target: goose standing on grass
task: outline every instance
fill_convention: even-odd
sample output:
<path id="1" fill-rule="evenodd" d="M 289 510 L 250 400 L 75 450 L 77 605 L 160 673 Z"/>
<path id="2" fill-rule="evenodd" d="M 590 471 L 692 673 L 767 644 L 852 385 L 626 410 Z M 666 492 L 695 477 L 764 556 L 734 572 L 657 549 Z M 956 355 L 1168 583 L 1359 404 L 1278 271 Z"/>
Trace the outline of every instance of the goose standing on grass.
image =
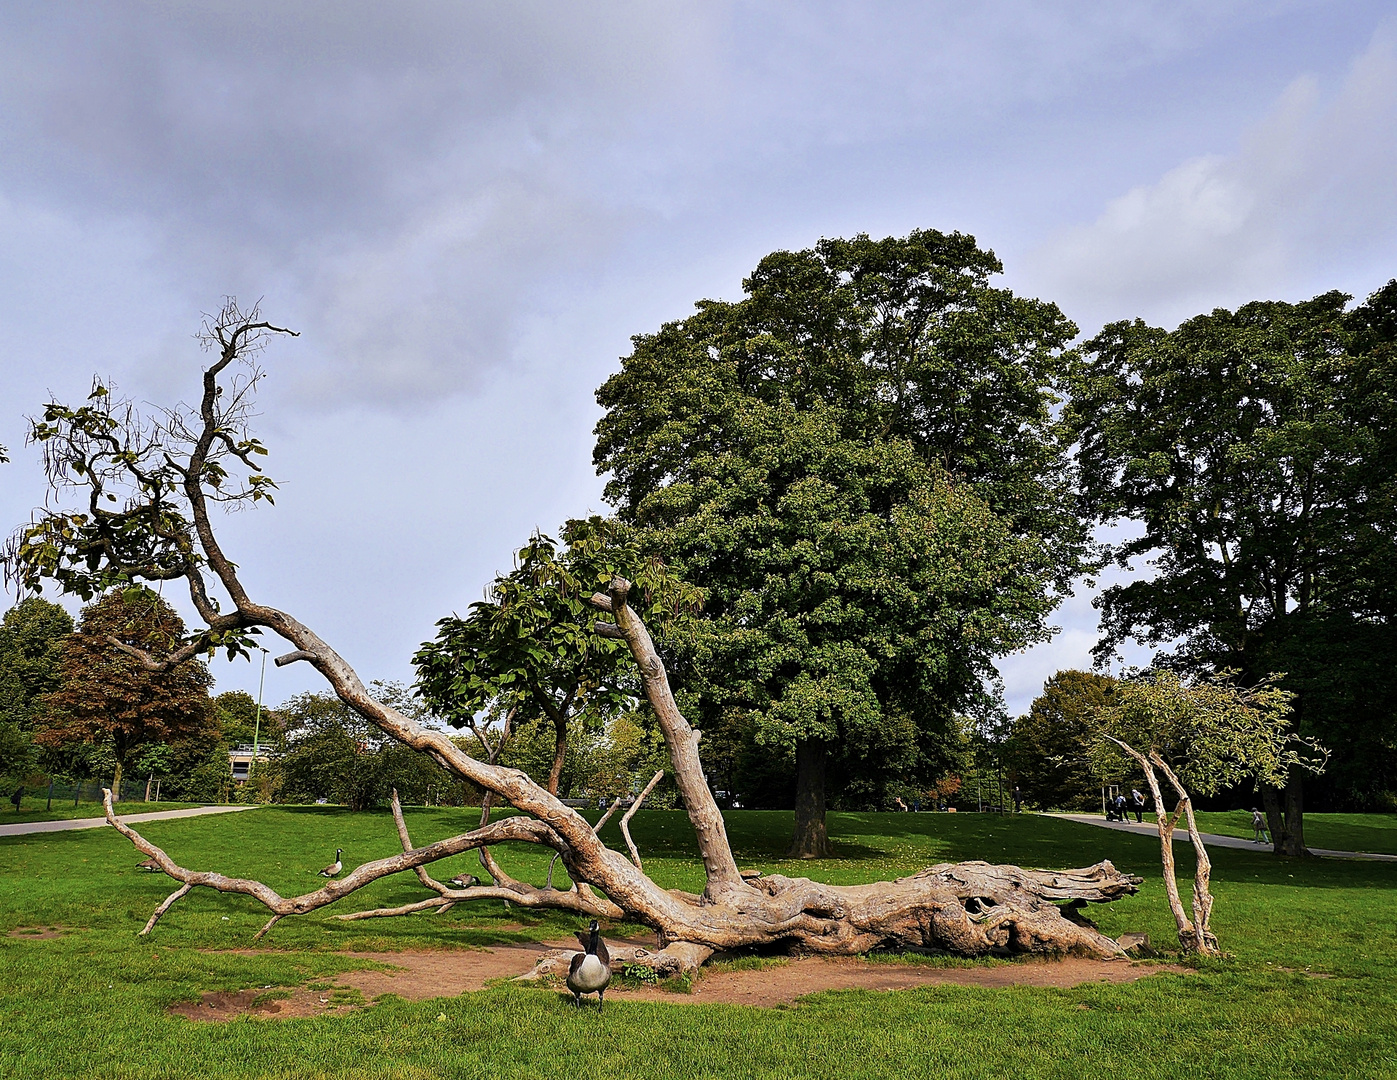
<path id="1" fill-rule="evenodd" d="M 480 884 L 479 878 L 474 875 L 466 874 L 460 874 L 450 879 L 450 884 L 459 889 L 465 889 L 474 887 Z"/>
<path id="2" fill-rule="evenodd" d="M 318 872 L 320 877 L 335 878 L 342 870 L 342 864 L 341 859 L 342 849 L 337 849 L 335 861 Z"/>
<path id="3" fill-rule="evenodd" d="M 599 1012 L 603 1005 L 603 996 L 611 977 L 609 951 L 600 937 L 598 921 L 594 920 L 589 925 L 590 934 L 584 952 L 575 954 L 571 961 L 566 983 L 573 994 L 575 1006 L 580 1008 L 582 994 L 597 992 Z"/>
<path id="4" fill-rule="evenodd" d="M 139 863 L 135 867 L 140 870 L 153 872 L 163 870 L 158 862 L 153 858 L 149 858 Z"/>

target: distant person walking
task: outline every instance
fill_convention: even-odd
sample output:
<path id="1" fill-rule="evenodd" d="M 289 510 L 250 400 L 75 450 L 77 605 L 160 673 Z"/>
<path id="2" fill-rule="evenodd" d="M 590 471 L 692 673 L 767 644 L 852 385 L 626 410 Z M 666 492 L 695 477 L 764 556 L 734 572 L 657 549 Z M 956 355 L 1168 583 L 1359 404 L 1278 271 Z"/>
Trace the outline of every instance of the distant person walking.
<path id="1" fill-rule="evenodd" d="M 22 785 L 14 791 L 14 793 L 10 796 L 10 800 L 16 812 L 20 812 L 24 789 Z"/>
<path id="2" fill-rule="evenodd" d="M 1116 798 L 1116 806 L 1117 820 L 1124 822 L 1128 821 L 1127 801 L 1124 793 L 1119 793 Z"/>
<path id="3" fill-rule="evenodd" d="M 1142 823 L 1142 816 L 1146 803 L 1144 795 L 1137 789 L 1132 789 L 1132 797 L 1137 823 Z"/>
<path id="4" fill-rule="evenodd" d="M 1022 804 L 1022 795 L 1019 787 L 1016 783 L 1012 793 L 1013 804 L 1015 813 L 1021 812 Z"/>
<path id="5" fill-rule="evenodd" d="M 1258 843 L 1271 843 L 1266 827 L 1266 822 L 1263 813 L 1260 809 L 1252 808 L 1254 836 L 1253 842 Z"/>

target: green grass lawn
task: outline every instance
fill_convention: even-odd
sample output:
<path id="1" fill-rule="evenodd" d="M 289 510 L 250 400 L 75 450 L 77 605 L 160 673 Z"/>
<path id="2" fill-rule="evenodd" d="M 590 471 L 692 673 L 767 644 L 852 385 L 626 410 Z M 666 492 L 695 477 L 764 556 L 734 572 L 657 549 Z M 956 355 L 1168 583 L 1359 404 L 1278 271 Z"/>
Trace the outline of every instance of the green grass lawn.
<path id="1" fill-rule="evenodd" d="M 0 824 L 55 820 L 66 820 L 104 817 L 103 805 L 99 802 L 82 802 L 76 805 L 64 799 L 55 798 L 50 809 L 46 809 L 46 799 L 42 788 L 36 795 L 25 794 L 18 812 L 7 800 L 0 804 Z M 164 801 L 158 803 L 127 800 L 118 804 L 118 812 L 123 815 L 188 808 L 206 804 Z"/>
<path id="2" fill-rule="evenodd" d="M 1305 813 L 1304 818 L 1304 832 L 1307 845 L 1317 848 L 1397 855 L 1397 814 Z M 1224 812 L 1200 812 L 1196 814 L 1200 830 L 1217 834 L 1252 839 L 1252 814 L 1246 810 Z"/>
<path id="3" fill-rule="evenodd" d="M 510 986 L 416 1004 L 389 997 L 369 1010 L 299 1020 L 241 1019 L 226 1025 L 197 1024 L 165 1015 L 166 1006 L 208 990 L 297 985 L 361 965 L 338 955 L 348 949 L 458 948 L 498 941 L 567 936 L 581 921 L 571 916 L 505 912 L 495 903 L 458 907 L 445 915 L 351 923 L 328 921 L 334 911 L 419 899 L 425 893 L 410 874 L 379 882 L 333 908 L 277 924 L 261 953 L 239 956 L 267 913 L 250 900 L 197 890 L 173 908 L 149 939 L 135 933 L 172 884 L 134 869 L 141 856 L 110 829 L 0 839 L 0 931 L 41 923 L 73 928 L 47 941 L 0 936 L 0 1077 L 639 1077 L 764 1077 L 1108 1078 L 1397 1076 L 1397 865 L 1285 859 L 1260 851 L 1214 851 L 1215 928 L 1230 957 L 1191 976 L 1159 975 L 1125 986 L 995 990 L 948 986 L 898 992 L 836 991 L 773 1010 L 613 1000 L 604 1013 L 572 1011 L 554 992 Z M 904 874 L 934 862 L 975 858 L 1037 866 L 1080 866 L 1104 857 L 1147 878 L 1141 895 L 1090 910 L 1107 934 L 1141 929 L 1166 944 L 1174 937 L 1160 886 L 1156 840 L 1041 816 L 836 814 L 830 818 L 839 858 L 799 864 L 782 860 L 790 815 L 737 811 L 727 818 L 739 864 L 848 884 Z M 343 847 L 348 866 L 398 849 L 389 816 L 306 806 L 147 824 L 142 831 L 186 865 L 260 877 L 287 894 L 319 885 L 313 873 Z M 649 871 L 664 885 L 694 889 L 702 883 L 691 834 L 682 813 L 641 812 L 632 826 Z M 407 817 L 419 845 L 470 827 L 473 812 L 418 808 Z M 532 848 L 500 850 L 508 868 L 541 882 L 547 860 Z M 440 878 L 476 865 L 464 855 L 436 870 Z"/>

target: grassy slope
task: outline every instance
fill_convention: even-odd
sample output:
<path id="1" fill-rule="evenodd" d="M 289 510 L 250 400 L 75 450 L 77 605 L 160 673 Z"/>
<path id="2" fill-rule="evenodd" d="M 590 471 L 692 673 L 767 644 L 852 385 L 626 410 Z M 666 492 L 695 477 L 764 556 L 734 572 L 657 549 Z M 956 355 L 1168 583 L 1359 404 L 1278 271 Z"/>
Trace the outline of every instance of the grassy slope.
<path id="1" fill-rule="evenodd" d="M 488 941 L 567 935 L 578 921 L 553 914 L 522 920 L 490 904 L 431 917 L 339 924 L 320 914 L 279 924 L 269 942 L 278 951 L 250 956 L 201 951 L 245 947 L 266 913 L 247 900 L 198 891 L 175 907 L 150 939 L 134 934 L 170 886 L 164 878 L 134 871 L 138 855 L 110 829 L 0 840 L 0 930 L 42 921 L 82 928 L 55 940 L 0 939 L 0 1076 L 57 1076 L 638 1077 L 781 1076 L 974 1077 L 1386 1076 L 1397 1058 L 1397 865 L 1282 860 L 1258 851 L 1215 852 L 1216 931 L 1235 958 L 1193 977 L 1159 976 L 1126 987 L 1088 986 L 1073 990 L 937 988 L 885 995 L 854 991 L 823 994 L 791 1010 L 615 1002 L 603 1013 L 575 1013 L 551 993 L 510 987 L 415 1005 L 393 999 L 360 1013 L 288 1022 L 241 1020 L 225 1026 L 201 1026 L 163 1015 L 164 1006 L 206 990 L 297 983 L 348 967 L 334 949 L 466 945 Z M 740 863 L 843 882 L 873 881 L 944 860 L 976 858 L 1046 866 L 1077 866 L 1105 857 L 1148 878 L 1142 895 L 1091 912 L 1109 934 L 1141 929 L 1167 943 L 1173 932 L 1161 897 L 1155 841 L 1036 816 L 920 815 L 831 815 L 842 858 L 799 866 L 781 861 L 790 815 L 734 812 L 728 822 Z M 314 872 L 342 845 L 350 865 L 395 849 L 390 818 L 305 807 L 151 824 L 147 834 L 188 865 L 261 876 L 286 893 L 315 888 Z M 633 828 L 652 873 L 664 884 L 692 888 L 701 882 L 683 815 L 642 811 Z M 419 809 L 408 817 L 418 844 L 469 825 L 469 813 Z M 407 875 L 352 897 L 343 909 L 421 897 L 421 888 Z M 542 879 L 545 859 L 530 850 L 504 853 L 506 864 Z M 1305 967 L 1335 976 L 1311 979 Z"/>

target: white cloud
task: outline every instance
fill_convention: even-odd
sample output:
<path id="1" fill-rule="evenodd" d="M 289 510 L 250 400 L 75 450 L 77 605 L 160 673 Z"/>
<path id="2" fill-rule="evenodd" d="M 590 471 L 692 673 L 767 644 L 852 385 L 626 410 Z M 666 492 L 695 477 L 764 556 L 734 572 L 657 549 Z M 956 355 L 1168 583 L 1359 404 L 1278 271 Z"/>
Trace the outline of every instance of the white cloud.
<path id="1" fill-rule="evenodd" d="M 1397 51 L 1391 26 L 1379 32 L 1351 66 L 1340 88 L 1327 98 L 1314 77 L 1297 77 L 1279 98 L 1267 118 L 1246 135 L 1235 154 L 1198 156 L 1111 201 L 1093 223 L 1064 230 L 1035 253 L 1034 282 L 1086 322 L 1141 315 L 1166 324 L 1221 304 L 1234 304 L 1282 289 L 1301 292 L 1348 285 L 1376 287 L 1374 257 L 1387 255 L 1397 231 L 1397 201 L 1391 196 L 1397 171 Z"/>

